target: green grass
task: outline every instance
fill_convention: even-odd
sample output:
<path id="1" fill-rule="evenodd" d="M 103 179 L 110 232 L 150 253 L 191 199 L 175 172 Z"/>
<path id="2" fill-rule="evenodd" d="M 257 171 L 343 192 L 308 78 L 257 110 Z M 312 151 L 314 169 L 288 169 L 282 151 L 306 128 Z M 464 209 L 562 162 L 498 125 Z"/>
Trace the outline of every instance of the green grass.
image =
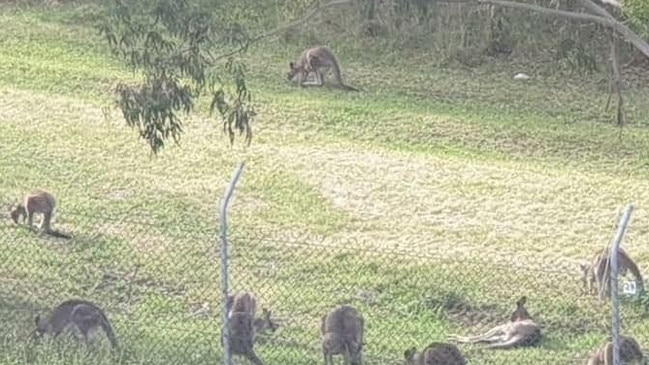
<path id="1" fill-rule="evenodd" d="M 527 295 L 531 314 L 544 326 L 545 339 L 541 348 L 494 352 L 470 346 L 460 347 L 472 364 L 575 364 L 602 343 L 608 332 L 609 308 L 579 294 L 579 263 L 609 240 L 620 209 L 629 201 L 637 207 L 624 245 L 645 273 L 649 257 L 646 207 L 649 203 L 647 156 L 649 149 L 649 93 L 647 88 L 625 89 L 631 124 L 623 130 L 623 139 L 601 107 L 607 93 L 600 79 L 540 72 L 534 80 L 518 83 L 510 78 L 523 64 L 502 61 L 476 69 L 443 68 L 417 54 L 371 54 L 373 43 L 363 48 L 333 36 L 330 45 L 338 51 L 348 81 L 364 92 L 346 93 L 329 88 L 301 90 L 290 86 L 284 77 L 287 60 L 298 54 L 300 46 L 275 42 L 250 49 L 249 74 L 259 111 L 251 147 L 229 146 L 217 122 L 207 117 L 206 108 L 188 118 L 180 146 L 169 145 L 158 158 L 150 158 L 146 145 L 125 124 L 117 110 L 102 114 L 112 84 L 134 77 L 111 59 L 94 31 L 86 26 L 92 4 L 45 9 L 0 7 L 0 199 L 7 206 L 35 187 L 50 189 L 59 199 L 56 226 L 76 236 L 70 242 L 38 238 L 12 225 L 6 213 L 0 240 L 0 317 L 4 325 L 0 344 L 2 364 L 209 364 L 219 359 L 220 290 L 217 211 L 221 194 L 237 162 L 246 160 L 246 168 L 230 208 L 232 290 L 250 290 L 280 319 L 281 327 L 274 336 L 261 339 L 256 351 L 270 364 L 321 363 L 318 328 L 321 315 L 337 304 L 352 303 L 366 318 L 366 357 L 369 364 L 396 364 L 406 348 L 444 339 L 451 333 L 470 334 L 505 320 L 518 296 Z M 112 355 L 103 347 L 87 352 L 68 341 L 50 341 L 37 346 L 24 343 L 36 313 L 70 297 L 85 297 L 101 303 L 111 319 L 124 349 Z M 625 304 L 623 330 L 647 345 L 649 322 L 642 307 Z M 202 305 L 209 308 L 206 316 L 193 315 Z"/>

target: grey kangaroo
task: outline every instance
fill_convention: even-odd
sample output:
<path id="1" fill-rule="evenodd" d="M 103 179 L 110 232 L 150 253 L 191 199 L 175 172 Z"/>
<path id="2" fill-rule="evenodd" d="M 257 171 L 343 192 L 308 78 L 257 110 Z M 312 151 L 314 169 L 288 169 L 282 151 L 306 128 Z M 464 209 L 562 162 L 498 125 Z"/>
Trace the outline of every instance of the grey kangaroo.
<path id="1" fill-rule="evenodd" d="M 325 365 L 333 365 L 333 355 L 342 354 L 346 364 L 353 365 L 360 365 L 362 362 L 362 350 L 364 337 L 364 320 L 360 313 L 353 307 L 346 305 L 342 305 L 322 316 L 320 330 L 322 337 L 322 349 Z"/>
<path id="2" fill-rule="evenodd" d="M 434 342 L 430 344 L 420 352 L 419 354 L 414 346 L 404 352 L 404 355 L 407 365 L 465 365 L 468 363 L 456 345 L 448 343 Z"/>
<path id="3" fill-rule="evenodd" d="M 472 336 L 463 336 L 453 335 L 449 336 L 449 340 L 461 343 L 473 343 L 486 342 L 490 344 L 484 348 L 493 349 L 504 349 L 516 347 L 534 347 L 539 345 L 541 341 L 541 328 L 533 319 L 526 310 L 525 305 L 527 298 L 523 295 L 516 303 L 517 307 L 511 315 L 508 322 L 494 327 L 482 335 Z"/>
<path id="4" fill-rule="evenodd" d="M 288 80 L 291 81 L 297 78 L 297 82 L 299 86 L 311 85 L 322 86 L 324 78 L 325 72 L 331 70 L 336 80 L 341 88 L 351 91 L 359 91 L 359 90 L 344 83 L 342 77 L 340 65 L 336 57 L 328 47 L 322 46 L 317 46 L 306 49 L 302 52 L 296 62 L 289 62 L 289 71 L 287 75 Z M 314 83 L 306 84 L 306 78 L 310 73 L 314 73 L 316 78 Z"/>
<path id="5" fill-rule="evenodd" d="M 69 329 L 78 331 L 85 340 L 86 344 L 89 344 L 96 331 L 100 328 L 104 331 L 112 347 L 117 349 L 118 343 L 111 325 L 103 310 L 93 303 L 89 301 L 77 299 L 72 299 L 64 302 L 55 307 L 50 315 L 44 318 L 38 315 L 35 318 L 36 329 L 32 332 L 32 338 L 39 338 L 46 334 L 56 337 L 64 331 Z"/>
<path id="6" fill-rule="evenodd" d="M 254 344 L 257 334 L 270 330 L 274 333 L 278 326 L 271 318 L 271 311 L 262 307 L 262 318 L 255 318 L 256 308 L 256 298 L 250 293 L 245 292 L 229 297 L 227 305 L 229 309 L 228 313 L 228 317 L 230 325 L 230 338 L 229 345 L 231 353 L 241 355 L 248 359 L 256 365 L 265 365 L 263 361 L 258 357 L 254 350 Z"/>
<path id="7" fill-rule="evenodd" d="M 12 219 L 16 225 L 21 217 L 23 223 L 28 219 L 28 228 L 33 230 L 33 220 L 34 214 L 42 214 L 42 219 L 38 229 L 39 235 L 46 234 L 70 240 L 71 236 L 52 229 L 51 225 L 57 204 L 55 197 L 48 191 L 38 189 L 31 192 L 24 197 L 22 202 L 12 209 L 10 213 Z"/>
<path id="8" fill-rule="evenodd" d="M 627 363 L 646 364 L 647 360 L 644 356 L 641 348 L 637 341 L 633 337 L 620 335 L 620 345 L 619 354 L 621 363 Z M 613 365 L 613 349 L 612 338 L 609 338 L 606 343 L 595 351 L 588 360 L 587 365 Z"/>

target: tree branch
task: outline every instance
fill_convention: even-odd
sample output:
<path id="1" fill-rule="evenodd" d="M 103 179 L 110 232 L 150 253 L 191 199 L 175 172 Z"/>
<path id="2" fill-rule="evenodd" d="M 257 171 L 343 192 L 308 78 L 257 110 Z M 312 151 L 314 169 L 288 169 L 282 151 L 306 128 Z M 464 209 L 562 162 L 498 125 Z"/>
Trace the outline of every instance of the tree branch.
<path id="1" fill-rule="evenodd" d="M 619 68 L 618 55 L 617 38 L 612 31 L 610 35 L 611 53 L 611 64 L 612 68 L 613 84 L 618 97 L 617 118 L 617 124 L 620 128 L 625 124 L 624 111 L 623 107 L 624 101 L 622 96 L 621 85 L 621 76 Z"/>
<path id="2" fill-rule="evenodd" d="M 649 57 L 649 44 L 646 42 L 623 23 L 618 21 L 607 11 L 602 7 L 596 4 L 591 0 L 581 0 L 584 7 L 591 11 L 616 23 L 617 25 L 612 28 L 619 33 L 630 43 L 634 45 L 637 49 L 648 57 Z"/>
<path id="3" fill-rule="evenodd" d="M 245 48 L 259 41 L 277 34 L 281 32 L 306 22 L 325 9 L 331 7 L 354 2 L 356 0 L 332 0 L 322 5 L 318 5 L 301 17 L 288 24 L 275 29 L 252 38 L 242 46 L 233 51 L 212 58 L 213 62 L 229 57 L 240 52 Z"/>
<path id="4" fill-rule="evenodd" d="M 618 0 L 600 0 L 601 3 L 610 5 L 615 7 L 619 9 L 621 8 L 621 5 Z"/>
<path id="5" fill-rule="evenodd" d="M 546 15 L 557 16 L 579 20 L 593 21 L 611 28 L 613 25 L 610 20 L 595 15 L 584 13 L 579 13 L 568 11 L 552 9 L 530 4 L 504 0 L 437 0 L 438 2 L 451 3 L 463 3 L 477 5 L 492 5 L 527 10 L 540 13 Z"/>
<path id="6" fill-rule="evenodd" d="M 463 3 L 479 5 L 492 5 L 533 11 L 545 15 L 562 17 L 571 19 L 595 22 L 611 29 L 622 35 L 627 41 L 635 46 L 642 53 L 649 57 L 649 44 L 625 25 L 617 20 L 604 9 L 594 3 L 590 0 L 582 0 L 585 6 L 600 15 L 594 15 L 586 13 L 580 13 L 546 8 L 530 4 L 503 0 L 436 0 L 440 2 L 459 3 Z"/>

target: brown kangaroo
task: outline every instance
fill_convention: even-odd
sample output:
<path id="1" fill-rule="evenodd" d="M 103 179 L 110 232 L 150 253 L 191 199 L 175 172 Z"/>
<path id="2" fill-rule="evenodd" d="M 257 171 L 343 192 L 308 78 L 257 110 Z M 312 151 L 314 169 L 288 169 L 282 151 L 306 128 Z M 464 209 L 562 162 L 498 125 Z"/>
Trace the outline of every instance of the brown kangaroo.
<path id="1" fill-rule="evenodd" d="M 524 295 L 517 302 L 517 308 L 512 314 L 508 323 L 494 327 L 485 333 L 477 336 L 463 336 L 453 335 L 449 336 L 449 340 L 455 341 L 461 343 L 473 343 L 486 342 L 491 343 L 484 348 L 493 349 L 502 349 L 525 346 L 528 347 L 536 346 L 540 343 L 541 337 L 541 331 L 540 327 L 532 318 L 524 307 L 527 299 Z"/>
<path id="2" fill-rule="evenodd" d="M 100 328 L 104 331 L 113 348 L 118 348 L 118 343 L 113 330 L 109 321 L 103 310 L 93 303 L 89 301 L 76 299 L 72 299 L 59 304 L 48 317 L 42 319 L 39 314 L 35 318 L 36 329 L 32 333 L 32 338 L 41 337 L 46 334 L 56 337 L 66 330 L 70 329 L 78 331 L 85 340 L 86 344 L 89 344 L 96 331 Z"/>
<path id="3" fill-rule="evenodd" d="M 256 365 L 264 365 L 264 363 L 256 354 L 253 347 L 255 339 L 257 334 L 269 330 L 274 333 L 277 328 L 277 324 L 271 320 L 271 311 L 262 308 L 262 318 L 255 318 L 256 306 L 256 298 L 250 293 L 244 292 L 233 296 L 228 315 L 230 326 L 230 339 L 229 344 L 231 353 L 243 356 L 252 362 Z"/>
<path id="4" fill-rule="evenodd" d="M 620 336 L 619 360 L 623 363 L 630 363 L 643 364 L 647 362 L 638 343 L 633 337 L 627 336 Z M 613 365 L 613 346 L 610 336 L 609 340 L 590 357 L 586 365 Z"/>
<path id="5" fill-rule="evenodd" d="M 421 353 L 417 353 L 416 348 L 412 347 L 404 352 L 404 356 L 406 360 L 406 365 L 465 365 L 468 363 L 455 344 L 434 342 L 426 347 Z"/>
<path id="6" fill-rule="evenodd" d="M 316 46 L 303 51 L 296 63 L 290 61 L 289 65 L 288 80 L 291 81 L 297 76 L 299 86 L 311 85 L 322 86 L 324 75 L 323 71 L 332 71 L 340 87 L 347 90 L 354 91 L 359 91 L 359 90 L 344 83 L 342 78 L 341 71 L 338 60 L 331 50 L 324 46 Z M 316 79 L 315 83 L 305 83 L 306 79 L 311 72 L 315 73 Z"/>
<path id="7" fill-rule="evenodd" d="M 599 299 L 610 298 L 610 250 L 606 248 L 597 252 L 589 264 L 581 264 L 582 274 L 582 285 L 584 293 L 593 294 L 598 293 Z M 635 277 L 636 285 L 640 291 L 644 290 L 643 278 L 636 264 L 621 247 L 618 252 L 618 266 L 620 275 L 625 276 L 628 270 Z"/>
<path id="8" fill-rule="evenodd" d="M 44 190 L 37 189 L 26 195 L 21 203 L 11 210 L 10 214 L 13 221 L 17 224 L 22 215 L 22 223 L 25 224 L 25 219 L 28 218 L 28 228 L 33 229 L 33 218 L 34 214 L 42 214 L 42 218 L 41 223 L 38 229 L 39 235 L 45 233 L 57 237 L 69 239 L 72 237 L 57 231 L 56 231 L 51 228 L 52 219 L 55 213 L 56 203 L 56 199 L 51 193 Z"/>
<path id="9" fill-rule="evenodd" d="M 342 354 L 346 365 L 358 365 L 362 364 L 362 350 L 364 337 L 364 320 L 361 314 L 354 308 L 348 305 L 342 305 L 330 311 L 329 313 L 322 316 L 320 330 L 322 338 L 322 349 L 325 365 L 333 365 L 333 355 L 337 355 Z"/>

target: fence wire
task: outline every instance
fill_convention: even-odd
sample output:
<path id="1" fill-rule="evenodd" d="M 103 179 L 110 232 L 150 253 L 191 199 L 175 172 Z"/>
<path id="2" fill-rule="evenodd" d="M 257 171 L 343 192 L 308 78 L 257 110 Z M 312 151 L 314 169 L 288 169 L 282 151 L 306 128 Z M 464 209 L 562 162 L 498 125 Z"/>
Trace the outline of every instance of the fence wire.
<path id="1" fill-rule="evenodd" d="M 356 308 L 364 318 L 363 364 L 402 364 L 408 349 L 422 350 L 432 342 L 447 342 L 450 334 L 475 335 L 508 321 L 521 296 L 527 296 L 526 309 L 543 330 L 540 346 L 507 351 L 487 350 L 482 345 L 458 344 L 459 350 L 473 364 L 583 364 L 611 335 L 611 301 L 600 302 L 596 296 L 582 293 L 581 271 L 577 262 L 541 256 L 536 259 L 513 256 L 450 253 L 441 247 L 408 252 L 400 248 L 374 248 L 357 241 L 295 234 L 282 237 L 253 228 L 237 227 L 229 232 L 229 293 L 250 292 L 256 296 L 258 318 L 264 308 L 271 311 L 271 319 L 279 325 L 276 331 L 261 333 L 254 341 L 254 351 L 267 364 L 323 363 L 321 325 L 322 316 L 343 303 Z M 2 225 L 3 245 L 0 255 L 0 317 L 3 322 L 0 345 L 6 358 L 25 359 L 30 363 L 50 363 L 59 357 L 66 364 L 71 356 L 84 356 L 80 363 L 114 364 L 223 364 L 219 251 L 217 227 L 203 231 L 185 231 L 170 224 L 153 224 L 78 215 L 66 212 L 63 227 L 80 227 L 70 241 L 38 236 L 12 224 Z M 27 345 L 26 339 L 35 326 L 34 317 L 71 298 L 90 299 L 106 311 L 120 342 L 119 356 L 111 355 L 102 337 L 91 354 L 69 350 L 77 344 L 65 340 L 48 342 L 48 346 Z M 620 298 L 621 334 L 633 336 L 640 344 L 647 343 L 647 306 L 623 293 Z M 629 278 L 620 278 L 620 291 L 629 286 Z M 233 364 L 247 363 L 240 355 L 233 355 Z"/>
<path id="2" fill-rule="evenodd" d="M 611 308 L 606 302 L 600 303 L 595 296 L 583 294 L 578 265 L 572 262 L 550 261 L 545 269 L 541 261 L 522 263 L 518 257 L 455 259 L 433 253 L 415 254 L 360 249 L 352 242 L 336 245 L 325 245 L 312 242 L 267 240 L 260 235 L 237 232 L 231 236 L 230 276 L 232 292 L 253 292 L 264 307 L 271 308 L 281 323 L 280 329 L 257 347 L 259 356 L 270 363 L 317 363 L 322 361 L 320 324 L 322 315 L 342 304 L 353 305 L 365 318 L 365 363 L 372 364 L 398 363 L 404 360 L 404 352 L 411 347 L 422 349 L 432 342 L 447 342 L 449 334 L 473 335 L 485 332 L 492 327 L 507 322 L 521 295 L 528 298 L 526 308 L 542 329 L 543 341 L 538 348 L 499 352 L 476 345 L 459 345 L 465 357 L 475 364 L 545 363 L 566 364 L 584 364 L 589 356 L 611 332 Z M 621 309 L 622 314 L 640 320 L 643 315 L 638 307 L 630 305 Z M 641 339 L 645 334 L 636 333 Z"/>
<path id="3" fill-rule="evenodd" d="M 216 250 L 216 230 L 201 232 L 184 232 L 175 227 L 80 215 L 64 212 L 65 224 L 58 224 L 58 228 L 76 227 L 71 240 L 38 236 L 24 227 L 11 224 L 2 225 L 0 229 L 5 237 L 0 255 L 0 287 L 3 351 L 9 357 L 28 358 L 35 363 L 51 362 L 54 354 L 27 341 L 35 325 L 36 315 L 46 315 L 57 305 L 69 299 L 81 299 L 93 301 L 104 310 L 111 323 L 120 344 L 117 358 L 105 356 L 104 336 L 99 334 L 93 348 L 97 349 L 92 361 L 96 363 L 158 363 L 173 364 L 200 363 L 209 364 L 221 356 L 220 345 L 215 332 L 215 324 L 219 311 L 218 254 Z M 53 353 L 66 359 L 69 348 L 64 346 Z M 61 342 L 70 342 L 66 335 Z"/>

